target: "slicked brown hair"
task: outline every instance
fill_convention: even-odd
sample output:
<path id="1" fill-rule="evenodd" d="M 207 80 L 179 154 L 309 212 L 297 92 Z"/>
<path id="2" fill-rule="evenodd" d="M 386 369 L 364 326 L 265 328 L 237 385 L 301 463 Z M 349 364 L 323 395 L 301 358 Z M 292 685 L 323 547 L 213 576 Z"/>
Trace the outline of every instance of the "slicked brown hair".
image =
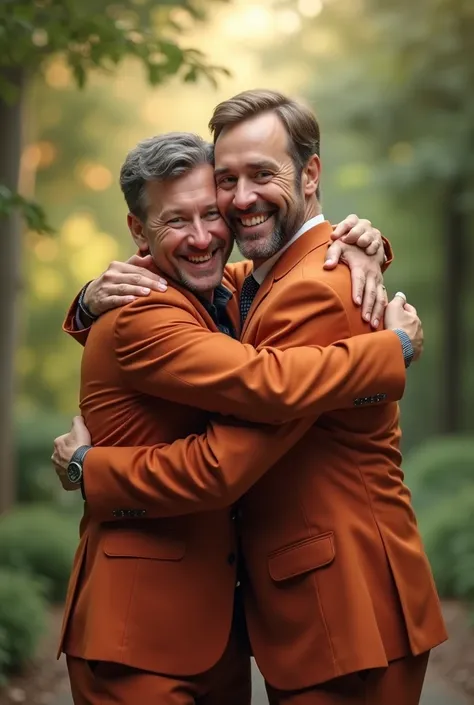
<path id="1" fill-rule="evenodd" d="M 320 155 L 320 130 L 318 122 L 310 110 L 305 106 L 277 92 L 263 89 L 245 91 L 221 103 L 216 107 L 209 123 L 209 127 L 213 135 L 214 143 L 225 128 L 239 123 L 267 112 L 274 112 L 282 122 L 287 132 L 289 140 L 289 153 L 293 160 L 298 177 L 312 155 Z"/>

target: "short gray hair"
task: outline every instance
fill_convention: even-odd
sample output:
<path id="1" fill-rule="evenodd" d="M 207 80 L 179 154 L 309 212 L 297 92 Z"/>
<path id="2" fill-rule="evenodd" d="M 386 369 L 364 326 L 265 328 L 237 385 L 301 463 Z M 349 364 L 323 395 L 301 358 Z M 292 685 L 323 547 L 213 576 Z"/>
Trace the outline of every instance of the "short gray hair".
<path id="1" fill-rule="evenodd" d="M 129 152 L 121 169 L 120 176 L 120 185 L 130 212 L 145 222 L 147 216 L 146 183 L 152 181 L 174 179 L 203 164 L 214 164 L 214 146 L 195 134 L 184 132 L 170 132 L 143 140 L 133 149 Z"/>

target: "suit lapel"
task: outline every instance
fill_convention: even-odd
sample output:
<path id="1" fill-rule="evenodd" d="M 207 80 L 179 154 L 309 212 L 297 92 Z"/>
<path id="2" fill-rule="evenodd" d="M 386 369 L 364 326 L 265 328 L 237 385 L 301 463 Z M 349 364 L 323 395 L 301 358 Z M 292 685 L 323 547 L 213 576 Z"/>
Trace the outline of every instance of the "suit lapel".
<path id="1" fill-rule="evenodd" d="M 324 222 L 312 228 L 296 240 L 282 255 L 278 260 L 273 268 L 268 274 L 260 287 L 245 321 L 243 328 L 241 332 L 241 338 L 245 335 L 252 319 L 258 308 L 268 295 L 272 288 L 273 284 L 291 271 L 309 252 L 326 244 L 331 237 L 333 230 L 331 224 L 327 221 Z"/>

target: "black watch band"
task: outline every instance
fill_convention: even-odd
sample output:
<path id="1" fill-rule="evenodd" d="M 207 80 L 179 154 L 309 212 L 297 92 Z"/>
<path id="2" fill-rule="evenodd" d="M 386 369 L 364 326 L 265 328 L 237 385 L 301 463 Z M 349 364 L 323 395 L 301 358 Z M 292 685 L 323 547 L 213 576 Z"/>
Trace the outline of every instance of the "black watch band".
<path id="1" fill-rule="evenodd" d="M 85 499 L 85 496 L 83 484 L 83 465 L 85 456 L 92 446 L 84 445 L 76 449 L 72 456 L 67 469 L 67 474 L 69 481 L 80 486 L 83 498 Z"/>
<path id="2" fill-rule="evenodd" d="M 78 307 L 80 311 L 82 323 L 87 323 L 96 321 L 99 317 L 91 312 L 87 306 L 84 301 L 85 294 L 87 289 L 91 282 L 88 282 L 81 291 L 79 295 L 78 303 Z M 82 320 L 84 316 L 86 320 Z"/>

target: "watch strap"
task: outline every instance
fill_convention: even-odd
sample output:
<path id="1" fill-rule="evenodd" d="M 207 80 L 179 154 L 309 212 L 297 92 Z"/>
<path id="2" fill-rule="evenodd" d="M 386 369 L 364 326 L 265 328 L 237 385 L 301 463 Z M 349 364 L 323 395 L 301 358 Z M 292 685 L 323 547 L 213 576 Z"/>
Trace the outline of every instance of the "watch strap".
<path id="1" fill-rule="evenodd" d="M 70 460 L 70 463 L 74 462 L 79 464 L 79 465 L 83 466 L 84 459 L 87 452 L 93 447 L 89 445 L 83 445 L 76 449 L 73 454 Z"/>
<path id="2" fill-rule="evenodd" d="M 86 305 L 84 300 L 86 291 L 88 287 L 91 282 L 88 282 L 83 288 L 80 293 L 78 301 L 78 307 L 81 315 L 81 319 L 84 324 L 96 321 L 99 317 L 91 312 L 88 306 Z"/>

